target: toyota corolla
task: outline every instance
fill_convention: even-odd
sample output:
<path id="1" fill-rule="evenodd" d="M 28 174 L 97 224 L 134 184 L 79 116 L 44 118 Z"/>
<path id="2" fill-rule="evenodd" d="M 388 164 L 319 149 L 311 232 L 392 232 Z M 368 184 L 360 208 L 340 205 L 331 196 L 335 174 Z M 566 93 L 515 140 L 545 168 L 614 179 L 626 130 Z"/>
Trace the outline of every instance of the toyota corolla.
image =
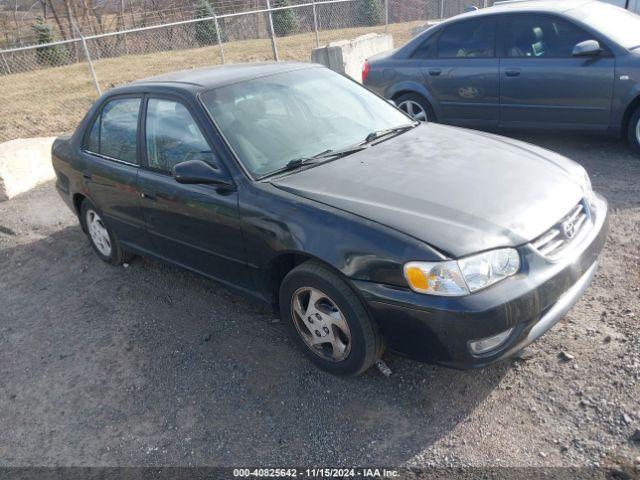
<path id="1" fill-rule="evenodd" d="M 113 89 L 96 102 L 73 135 L 56 139 L 52 150 L 59 194 L 74 212 L 98 257 L 116 266 L 139 254 L 189 269 L 272 305 L 280 314 L 300 348 L 319 366 L 338 375 L 362 374 L 387 350 L 416 359 L 460 368 L 483 366 L 517 353 L 554 325 L 580 298 L 593 277 L 607 231 L 607 202 L 592 189 L 586 170 L 564 156 L 515 140 L 448 126 L 417 123 L 382 98 L 342 76 L 315 64 L 280 63 L 228 66 L 169 74 Z"/>

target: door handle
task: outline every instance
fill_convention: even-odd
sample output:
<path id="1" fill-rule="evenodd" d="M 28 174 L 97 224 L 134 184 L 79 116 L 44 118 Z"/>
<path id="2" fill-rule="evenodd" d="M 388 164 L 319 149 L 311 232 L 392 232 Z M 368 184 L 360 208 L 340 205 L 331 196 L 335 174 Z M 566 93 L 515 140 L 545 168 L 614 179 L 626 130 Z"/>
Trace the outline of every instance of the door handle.
<path id="1" fill-rule="evenodd" d="M 156 201 L 156 196 L 153 194 L 146 192 L 141 192 L 141 197 L 144 199 L 151 201 Z"/>
<path id="2" fill-rule="evenodd" d="M 82 174 L 83 178 L 87 180 L 91 180 L 92 179 L 92 175 L 90 173 L 84 172 Z"/>
<path id="3" fill-rule="evenodd" d="M 507 70 L 505 71 L 505 75 L 508 77 L 516 77 L 520 75 L 521 71 L 522 70 L 516 69 L 510 69 L 512 70 Z"/>
<path id="4" fill-rule="evenodd" d="M 441 74 L 441 69 L 430 69 L 429 71 L 429 75 L 433 76 L 437 76 Z"/>

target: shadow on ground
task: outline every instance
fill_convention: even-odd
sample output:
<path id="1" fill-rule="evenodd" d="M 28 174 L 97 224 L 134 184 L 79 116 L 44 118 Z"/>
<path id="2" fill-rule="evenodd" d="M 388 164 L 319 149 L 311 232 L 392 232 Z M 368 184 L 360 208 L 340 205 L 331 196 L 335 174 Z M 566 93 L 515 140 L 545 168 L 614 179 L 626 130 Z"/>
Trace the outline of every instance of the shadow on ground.
<path id="1" fill-rule="evenodd" d="M 4 434 L 0 440 L 0 456 L 5 464 L 78 464 L 97 465 L 128 464 L 264 465 L 303 464 L 401 464 L 455 428 L 491 392 L 508 367 L 505 363 L 482 371 L 460 372 L 392 357 L 387 359 L 395 374 L 387 379 L 374 368 L 358 379 L 340 379 L 316 370 L 286 339 L 284 327 L 269 311 L 250 303 L 214 283 L 174 268 L 138 257 L 128 268 L 107 266 L 96 258 L 78 227 L 68 227 L 44 239 L 0 251 L 0 302 L 3 306 L 0 328 L 0 419 Z"/>

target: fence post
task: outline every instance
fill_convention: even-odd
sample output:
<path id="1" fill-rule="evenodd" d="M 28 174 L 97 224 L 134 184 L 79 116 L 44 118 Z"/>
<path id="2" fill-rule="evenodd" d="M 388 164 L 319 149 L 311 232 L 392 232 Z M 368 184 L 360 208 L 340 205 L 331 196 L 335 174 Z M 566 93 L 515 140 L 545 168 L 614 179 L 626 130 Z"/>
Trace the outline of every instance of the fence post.
<path id="1" fill-rule="evenodd" d="M 444 19 L 444 0 L 440 0 L 440 13 L 439 17 L 441 20 Z"/>
<path id="2" fill-rule="evenodd" d="M 91 57 L 84 37 L 79 29 L 73 21 L 72 22 L 73 28 L 76 32 L 80 39 L 84 52 L 92 77 L 94 84 L 99 96 L 103 95 L 102 94 L 93 65 Z"/>
<path id="3" fill-rule="evenodd" d="M 3 53 L 0 53 L 0 55 L 2 58 L 2 59 L 7 71 L 7 74 L 11 74 L 12 73 L 8 63 Z"/>
<path id="4" fill-rule="evenodd" d="M 273 53 L 275 61 L 279 61 L 279 57 L 277 47 L 275 33 L 273 23 L 272 12 L 270 2 L 270 0 L 266 0 L 267 10 L 268 10 L 269 26 Z"/>
<path id="5" fill-rule="evenodd" d="M 218 19 L 216 15 L 214 13 L 214 20 L 216 32 L 216 34 L 220 51 L 221 60 L 222 64 L 225 64 L 225 58 L 224 49 L 222 44 L 221 33 L 219 26 Z"/>
<path id="6" fill-rule="evenodd" d="M 320 47 L 319 37 L 318 28 L 318 21 L 317 17 L 316 4 L 315 0 L 313 2 L 313 11 L 314 29 L 316 40 L 316 47 Z"/>
<path id="7" fill-rule="evenodd" d="M 385 20 L 385 33 L 388 33 L 389 15 L 389 0 L 384 0 Z"/>

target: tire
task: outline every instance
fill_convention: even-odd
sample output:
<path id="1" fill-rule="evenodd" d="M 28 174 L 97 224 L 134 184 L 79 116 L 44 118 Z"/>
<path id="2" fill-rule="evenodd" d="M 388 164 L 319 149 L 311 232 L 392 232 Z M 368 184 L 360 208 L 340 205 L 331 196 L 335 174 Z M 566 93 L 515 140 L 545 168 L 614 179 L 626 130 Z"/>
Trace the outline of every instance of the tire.
<path id="1" fill-rule="evenodd" d="M 381 335 L 362 302 L 348 284 L 335 273 L 318 263 L 310 261 L 300 265 L 287 274 L 280 287 L 279 300 L 283 320 L 288 326 L 289 333 L 292 339 L 319 368 L 336 375 L 345 376 L 356 376 L 361 374 L 373 365 L 381 356 L 384 350 Z M 318 342 L 314 347 L 312 342 Z"/>
<path id="2" fill-rule="evenodd" d="M 80 213 L 80 220 L 83 231 L 85 232 L 94 251 L 102 260 L 112 265 L 120 265 L 131 260 L 133 255 L 122 248 L 116 237 L 109 227 L 102 221 L 103 217 L 101 213 L 89 200 L 85 199 L 81 204 Z"/>
<path id="3" fill-rule="evenodd" d="M 395 101 L 396 105 L 403 111 L 408 114 L 413 118 L 425 122 L 436 122 L 436 117 L 432 107 L 427 99 L 418 94 L 412 93 L 406 93 L 396 98 Z M 417 106 L 422 111 L 416 114 Z"/>
<path id="4" fill-rule="evenodd" d="M 638 107 L 633 114 L 629 122 L 628 131 L 628 138 L 629 144 L 633 150 L 636 154 L 640 155 L 640 107 Z"/>

